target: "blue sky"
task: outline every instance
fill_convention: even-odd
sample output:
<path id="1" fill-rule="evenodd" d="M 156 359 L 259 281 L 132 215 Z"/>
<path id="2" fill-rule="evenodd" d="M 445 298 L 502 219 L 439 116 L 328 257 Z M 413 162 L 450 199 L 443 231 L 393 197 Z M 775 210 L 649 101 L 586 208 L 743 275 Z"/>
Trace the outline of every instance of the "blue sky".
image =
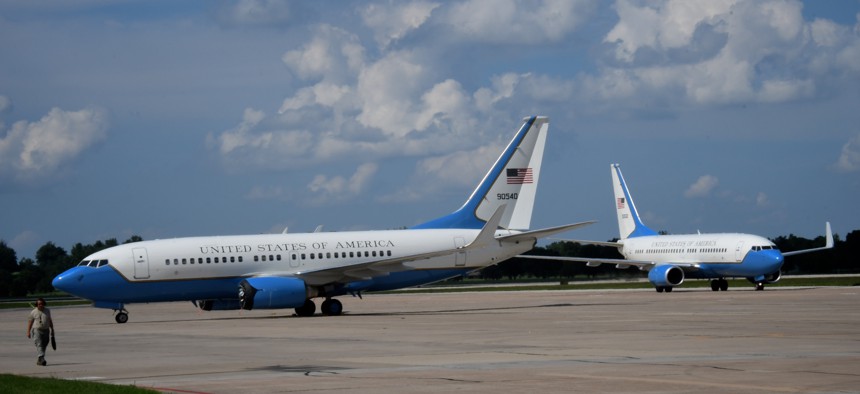
<path id="1" fill-rule="evenodd" d="M 568 238 L 606 240 L 617 236 L 608 164 L 620 163 L 643 219 L 652 228 L 672 232 L 748 232 L 770 237 L 791 234 L 812 238 L 823 233 L 825 219 L 841 237 L 860 226 L 860 5 L 860 1 L 797 2 L 793 1 L 522 1 L 504 0 L 381 2 L 349 1 L 338 3 L 254 1 L 0 1 L 0 238 L 25 258 L 49 240 L 68 250 L 75 243 L 139 235 L 146 239 L 188 236 L 310 231 L 322 223 L 327 231 L 405 228 L 458 209 L 525 117 L 536 114 L 552 118 L 532 226 L 537 228 L 593 219 L 599 224 L 563 235 Z"/>

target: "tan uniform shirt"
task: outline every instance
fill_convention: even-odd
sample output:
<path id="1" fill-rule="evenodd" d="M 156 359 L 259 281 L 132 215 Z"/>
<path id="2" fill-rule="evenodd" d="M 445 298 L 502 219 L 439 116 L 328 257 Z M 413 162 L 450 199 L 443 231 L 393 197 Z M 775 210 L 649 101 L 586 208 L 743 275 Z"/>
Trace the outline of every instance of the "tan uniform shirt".
<path id="1" fill-rule="evenodd" d="M 50 329 L 52 325 L 50 310 L 46 307 L 42 312 L 38 308 L 34 308 L 31 312 L 29 316 L 29 320 L 33 322 L 33 329 L 44 331 Z"/>

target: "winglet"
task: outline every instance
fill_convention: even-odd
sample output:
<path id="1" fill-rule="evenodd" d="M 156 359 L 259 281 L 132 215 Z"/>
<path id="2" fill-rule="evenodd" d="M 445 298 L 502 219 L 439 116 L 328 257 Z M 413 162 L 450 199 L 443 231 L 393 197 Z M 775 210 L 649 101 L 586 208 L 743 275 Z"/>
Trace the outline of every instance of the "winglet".
<path id="1" fill-rule="evenodd" d="M 789 256 L 806 253 L 824 250 L 833 248 L 834 244 L 833 234 L 832 234 L 830 222 L 826 222 L 825 230 L 826 234 L 825 237 L 826 241 L 824 247 L 814 248 L 809 249 L 786 252 L 781 253 L 784 256 Z"/>

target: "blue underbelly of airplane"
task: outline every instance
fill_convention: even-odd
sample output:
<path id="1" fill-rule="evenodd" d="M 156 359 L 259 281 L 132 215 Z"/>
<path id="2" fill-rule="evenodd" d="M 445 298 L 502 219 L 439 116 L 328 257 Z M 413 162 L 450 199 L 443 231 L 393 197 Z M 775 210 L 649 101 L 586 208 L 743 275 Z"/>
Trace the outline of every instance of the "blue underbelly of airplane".
<path id="1" fill-rule="evenodd" d="M 57 276 L 52 283 L 54 287 L 76 296 L 93 301 L 97 307 L 115 308 L 116 304 L 177 301 L 190 301 L 214 299 L 237 299 L 239 283 L 245 278 L 234 277 L 162 281 L 144 281 L 130 282 L 111 267 L 92 268 L 88 267 L 75 267 Z M 329 296 L 334 296 L 367 291 L 383 291 L 426 284 L 465 274 L 469 270 L 463 269 L 411 271 L 392 273 L 387 276 L 367 280 L 352 282 L 337 287 Z"/>
<path id="2" fill-rule="evenodd" d="M 780 270 L 784 260 L 783 256 L 777 251 L 773 250 L 764 250 L 766 251 L 749 252 L 741 263 L 703 263 L 699 265 L 700 269 L 688 273 L 686 277 L 693 278 L 745 277 L 753 277 L 770 274 Z"/>
<path id="3" fill-rule="evenodd" d="M 166 281 L 144 281 L 132 282 L 123 277 L 111 267 L 92 268 L 88 267 L 74 267 L 55 278 L 52 284 L 56 288 L 79 297 L 91 300 L 97 303 L 134 303 L 237 298 L 238 286 L 242 279 L 237 277 Z"/>

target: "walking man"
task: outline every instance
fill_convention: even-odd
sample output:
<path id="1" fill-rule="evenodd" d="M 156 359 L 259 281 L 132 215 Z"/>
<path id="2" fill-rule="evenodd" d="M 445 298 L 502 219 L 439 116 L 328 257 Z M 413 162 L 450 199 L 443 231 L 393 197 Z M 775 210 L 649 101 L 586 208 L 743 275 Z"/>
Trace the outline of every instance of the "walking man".
<path id="1" fill-rule="evenodd" d="M 29 338 L 34 337 L 34 341 L 37 348 L 38 359 L 36 364 L 42 366 L 46 366 L 45 353 L 46 348 L 49 344 L 51 333 L 54 329 L 50 311 L 46 306 L 46 301 L 42 298 L 38 298 L 36 302 L 36 308 L 32 310 L 28 318 L 27 337 Z"/>

